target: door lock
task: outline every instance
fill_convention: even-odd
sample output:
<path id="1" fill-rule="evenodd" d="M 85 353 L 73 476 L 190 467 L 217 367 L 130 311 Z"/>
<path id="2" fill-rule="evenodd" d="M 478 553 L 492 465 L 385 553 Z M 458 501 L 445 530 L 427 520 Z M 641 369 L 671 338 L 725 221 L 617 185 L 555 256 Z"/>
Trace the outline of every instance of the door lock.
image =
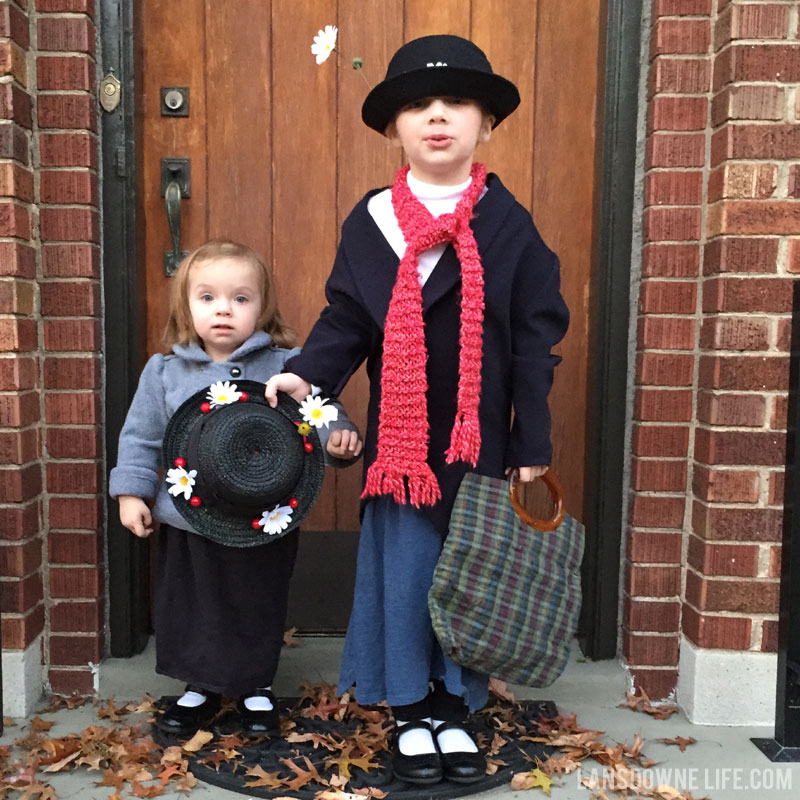
<path id="1" fill-rule="evenodd" d="M 189 87 L 180 87 L 172 86 L 170 87 L 161 87 L 160 91 L 161 97 L 161 116 L 178 116 L 185 117 L 189 115 Z"/>

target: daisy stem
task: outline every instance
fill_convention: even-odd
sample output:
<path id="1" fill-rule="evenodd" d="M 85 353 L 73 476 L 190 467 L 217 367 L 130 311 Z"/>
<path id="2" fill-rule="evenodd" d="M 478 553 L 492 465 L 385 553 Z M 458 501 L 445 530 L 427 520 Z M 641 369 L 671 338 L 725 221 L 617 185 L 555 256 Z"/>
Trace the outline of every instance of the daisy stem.
<path id="1" fill-rule="evenodd" d="M 359 58 L 354 59 L 347 59 L 350 63 L 353 69 L 355 69 L 359 73 L 369 89 L 373 88 L 362 71 L 363 59 Z M 347 58 L 338 45 L 334 49 L 338 57 Z"/>

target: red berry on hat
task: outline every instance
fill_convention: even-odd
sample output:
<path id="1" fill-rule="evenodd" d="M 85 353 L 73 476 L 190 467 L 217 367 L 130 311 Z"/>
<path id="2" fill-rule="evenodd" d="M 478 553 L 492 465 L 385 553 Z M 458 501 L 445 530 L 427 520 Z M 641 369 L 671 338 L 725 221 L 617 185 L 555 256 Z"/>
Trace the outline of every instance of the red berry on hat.
<path id="1" fill-rule="evenodd" d="M 248 396 L 246 392 L 241 392 L 240 394 L 239 401 L 244 402 L 248 401 Z"/>
<path id="2" fill-rule="evenodd" d="M 186 466 L 186 462 L 184 458 L 180 457 L 179 457 L 174 460 L 174 463 L 175 467 L 182 468 Z"/>
<path id="3" fill-rule="evenodd" d="M 189 500 L 191 506 L 195 507 L 199 507 L 202 503 L 201 497 L 194 495 Z"/>
<path id="4" fill-rule="evenodd" d="M 211 409 L 211 406 L 209 402 L 205 402 L 201 404 L 200 409 L 202 413 L 209 413 Z"/>
<path id="5" fill-rule="evenodd" d="M 292 497 L 288 502 L 288 505 L 293 509 L 297 508 L 299 504 L 299 502 L 296 498 Z"/>
<path id="6" fill-rule="evenodd" d="M 261 525 L 260 524 L 260 520 L 258 519 L 253 519 L 251 523 L 252 528 L 256 530 L 260 529 Z"/>
<path id="7" fill-rule="evenodd" d="M 304 447 L 305 451 L 309 453 L 313 451 L 313 445 L 309 442 L 305 442 Z"/>

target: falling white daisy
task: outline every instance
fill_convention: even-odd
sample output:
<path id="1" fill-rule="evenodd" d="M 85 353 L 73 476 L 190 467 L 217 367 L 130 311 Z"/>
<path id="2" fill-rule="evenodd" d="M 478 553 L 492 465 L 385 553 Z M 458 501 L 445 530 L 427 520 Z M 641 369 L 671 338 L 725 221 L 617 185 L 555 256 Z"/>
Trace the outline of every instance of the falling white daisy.
<path id="1" fill-rule="evenodd" d="M 329 423 L 338 420 L 338 410 L 335 406 L 325 405 L 328 401 L 319 396 L 313 397 L 310 395 L 300 403 L 300 410 L 305 422 L 316 428 L 328 427 Z"/>
<path id="2" fill-rule="evenodd" d="M 170 468 L 167 473 L 166 482 L 171 485 L 167 492 L 176 497 L 182 494 L 186 500 L 190 499 L 195 482 L 197 470 L 188 471 L 182 467 Z"/>
<path id="3" fill-rule="evenodd" d="M 276 505 L 272 510 L 263 512 L 259 524 L 267 534 L 272 535 L 282 532 L 287 528 L 291 521 L 293 510 L 290 506 L 284 506 Z"/>
<path id="4" fill-rule="evenodd" d="M 238 401 L 242 393 L 237 391 L 237 384 L 232 384 L 228 381 L 223 382 L 219 381 L 210 386 L 206 397 L 212 408 L 230 404 Z"/>
<path id="5" fill-rule="evenodd" d="M 316 56 L 316 63 L 319 65 L 326 61 L 335 48 L 338 31 L 338 27 L 331 25 L 326 25 L 324 30 L 319 30 L 317 35 L 313 39 L 313 43 L 311 46 L 311 53 Z"/>

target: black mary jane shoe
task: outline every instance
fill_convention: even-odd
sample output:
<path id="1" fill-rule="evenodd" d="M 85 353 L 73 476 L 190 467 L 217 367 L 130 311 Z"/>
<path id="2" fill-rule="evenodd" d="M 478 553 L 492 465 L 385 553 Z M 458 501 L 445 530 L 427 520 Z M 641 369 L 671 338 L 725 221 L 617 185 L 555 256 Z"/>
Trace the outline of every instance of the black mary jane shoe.
<path id="1" fill-rule="evenodd" d="M 394 729 L 392 767 L 395 778 L 412 784 L 425 785 L 438 783 L 443 777 L 442 766 L 438 752 L 413 755 L 404 755 L 399 748 L 399 738 L 404 732 L 416 729 L 425 729 L 432 733 L 431 725 L 426 720 L 414 720 Z"/>
<path id="2" fill-rule="evenodd" d="M 460 751 L 446 753 L 442 752 L 438 742 L 438 736 L 441 732 L 451 729 L 458 729 L 463 731 L 474 740 L 472 735 L 465 723 L 445 721 L 437 726 L 434 731 L 434 737 L 440 754 L 443 776 L 448 781 L 464 784 L 470 784 L 481 780 L 486 775 L 486 760 L 484 755 L 480 750 L 476 752 Z"/>
<path id="3" fill-rule="evenodd" d="M 179 705 L 177 700 L 170 705 L 156 723 L 159 730 L 170 735 L 183 737 L 192 735 L 212 721 L 220 709 L 220 695 L 187 685 L 185 692 L 194 691 L 205 695 L 205 701 L 197 706 L 191 707 Z"/>
<path id="4" fill-rule="evenodd" d="M 250 737 L 260 737 L 274 735 L 280 733 L 280 717 L 275 696 L 271 690 L 265 689 L 258 689 L 250 693 L 246 697 L 267 697 L 272 704 L 273 708 L 269 710 L 250 710 L 245 704 L 245 697 L 240 698 L 238 702 L 238 710 L 244 735 Z"/>

